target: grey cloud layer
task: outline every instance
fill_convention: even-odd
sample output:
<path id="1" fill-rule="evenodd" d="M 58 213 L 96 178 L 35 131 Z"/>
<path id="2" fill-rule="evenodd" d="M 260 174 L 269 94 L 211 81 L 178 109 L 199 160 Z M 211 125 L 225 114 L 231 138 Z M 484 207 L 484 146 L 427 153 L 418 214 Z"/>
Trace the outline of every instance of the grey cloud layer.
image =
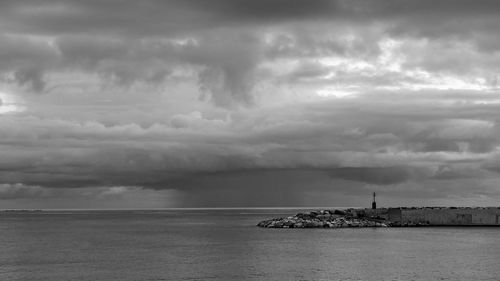
<path id="1" fill-rule="evenodd" d="M 497 105 L 485 108 L 466 103 L 459 108 L 447 105 L 447 99 L 433 98 L 433 94 L 421 93 L 421 97 L 407 105 L 399 103 L 390 95 L 377 101 L 349 100 L 335 100 L 283 108 L 245 113 L 236 113 L 228 120 L 204 118 L 199 112 L 173 116 L 168 123 L 158 123 L 145 127 L 135 124 L 107 126 L 97 122 L 80 123 L 21 115 L 4 116 L 1 120 L 2 154 L 0 164 L 2 179 L 11 182 L 22 181 L 31 185 L 60 186 L 111 185 L 139 185 L 159 188 L 171 186 L 171 182 L 198 174 L 228 171 L 263 169 L 323 169 L 332 177 L 376 184 L 393 184 L 411 180 L 420 180 L 438 176 L 445 169 L 449 178 L 454 174 L 459 179 L 463 165 L 477 169 L 489 162 L 486 171 L 494 169 L 499 132 L 497 124 Z M 461 100 L 458 93 L 454 102 Z"/>
<path id="2" fill-rule="evenodd" d="M 95 188 L 95 198 L 115 187 L 110 192 L 152 196 L 165 189 L 181 192 L 187 205 L 223 205 L 222 193 L 235 205 L 273 205 L 282 199 L 293 206 L 318 200 L 332 190 L 344 196 L 342 200 L 374 190 L 390 192 L 401 199 L 405 194 L 420 198 L 448 198 L 453 191 L 467 199 L 478 194 L 495 200 L 500 168 L 498 115 L 499 107 L 500 40 L 498 36 L 500 1 L 421 1 L 342 1 L 271 0 L 261 1 L 233 0 L 57 1 L 0 1 L 0 185 L 0 198 L 56 198 L 60 188 Z M 5 106 L 23 106 L 24 110 L 8 111 Z"/>
<path id="3" fill-rule="evenodd" d="M 443 74 L 473 75 L 487 79 L 494 83 L 498 69 L 500 41 L 496 35 L 497 13 L 500 9 L 497 1 L 381 1 L 239 1 L 213 1 L 143 1 L 135 3 L 123 1 L 3 1 L 0 5 L 1 46 L 0 51 L 1 71 L 7 81 L 15 81 L 21 85 L 30 85 L 37 93 L 52 85 L 50 74 L 71 71 L 100 74 L 104 80 L 127 85 L 136 82 L 160 84 L 169 78 L 175 79 L 175 70 L 187 65 L 196 73 L 202 98 L 207 98 L 219 106 L 230 107 L 240 104 L 251 105 L 255 103 L 252 91 L 258 79 L 262 80 L 267 74 L 258 75 L 260 64 L 282 58 L 312 60 L 331 55 L 374 62 L 381 54 L 380 39 L 386 37 L 409 41 L 399 51 L 407 58 L 401 65 L 408 71 L 426 70 L 431 75 L 439 76 Z M 349 71 L 344 64 L 312 71 L 309 63 L 290 73 L 289 81 L 314 80 L 311 75 L 318 75 L 317 84 L 336 83 L 347 85 L 356 81 L 367 86 L 374 85 L 399 86 L 418 82 L 418 78 L 381 71 L 377 65 L 375 71 Z M 335 78 L 322 79 L 329 74 Z"/>
<path id="4" fill-rule="evenodd" d="M 397 1 L 332 1 L 320 0 L 312 2 L 301 0 L 260 0 L 256 1 L 232 0 L 213 0 L 209 1 L 187 0 L 166 1 L 152 0 L 138 2 L 116 1 L 26 1 L 2 1 L 2 17 L 12 23 L 7 26 L 16 31 L 43 32 L 48 34 L 70 32 L 100 32 L 117 31 L 125 33 L 156 34 L 174 33 L 192 30 L 197 28 L 202 29 L 244 23 L 266 24 L 309 19 L 334 19 L 362 21 L 380 20 L 382 19 L 419 22 L 422 26 L 414 26 L 414 29 L 423 31 L 426 25 L 444 23 L 457 17 L 464 20 L 482 17 L 495 17 L 500 8 L 498 2 L 493 0 L 472 2 L 465 0 L 413 1 L 409 0 Z"/>

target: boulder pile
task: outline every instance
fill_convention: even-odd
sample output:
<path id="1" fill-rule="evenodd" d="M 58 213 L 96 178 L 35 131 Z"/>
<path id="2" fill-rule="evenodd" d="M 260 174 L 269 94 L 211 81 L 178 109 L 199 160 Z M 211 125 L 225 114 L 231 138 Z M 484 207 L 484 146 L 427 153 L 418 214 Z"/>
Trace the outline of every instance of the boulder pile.
<path id="1" fill-rule="evenodd" d="M 380 221 L 368 218 L 361 218 L 352 216 L 350 213 L 340 210 L 321 210 L 319 211 L 314 211 L 306 213 L 298 213 L 297 215 L 284 218 L 278 218 L 261 221 L 256 225 L 260 227 L 271 228 L 337 228 L 360 227 L 388 227 L 388 224 Z"/>

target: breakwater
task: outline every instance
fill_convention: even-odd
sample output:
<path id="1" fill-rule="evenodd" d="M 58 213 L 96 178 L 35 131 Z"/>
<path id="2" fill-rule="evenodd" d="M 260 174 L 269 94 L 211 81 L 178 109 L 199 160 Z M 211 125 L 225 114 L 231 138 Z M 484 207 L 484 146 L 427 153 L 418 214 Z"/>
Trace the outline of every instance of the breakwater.
<path id="1" fill-rule="evenodd" d="M 401 207 L 397 208 L 363 209 L 353 209 L 354 216 L 365 217 L 371 217 L 375 216 L 383 218 L 390 222 L 394 226 L 411 226 L 418 225 L 441 226 L 500 226 L 500 207 Z"/>
<path id="2" fill-rule="evenodd" d="M 500 207 L 490 207 L 486 208 L 480 207 L 414 207 L 410 208 L 406 207 L 401 207 L 397 208 L 359 209 L 333 210 L 321 210 L 304 213 L 299 213 L 294 216 L 277 218 L 261 221 L 256 225 L 260 227 L 273 228 L 334 228 L 357 227 L 403 227 L 426 226 L 500 226 Z"/>
<path id="3" fill-rule="evenodd" d="M 258 223 L 256 226 L 270 228 L 337 228 L 360 227 L 387 227 L 386 221 L 375 218 L 362 217 L 355 215 L 349 210 L 320 210 L 306 213 L 299 213 L 294 216 L 265 220 Z"/>

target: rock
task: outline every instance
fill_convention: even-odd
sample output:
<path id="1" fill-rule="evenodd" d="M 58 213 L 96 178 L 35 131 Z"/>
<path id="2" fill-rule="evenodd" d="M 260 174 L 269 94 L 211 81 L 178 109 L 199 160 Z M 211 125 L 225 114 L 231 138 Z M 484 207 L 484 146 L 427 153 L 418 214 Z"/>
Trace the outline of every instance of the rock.
<path id="1" fill-rule="evenodd" d="M 328 220 L 330 219 L 330 215 L 328 214 L 323 214 L 319 215 L 315 218 L 322 220 Z"/>
<path id="2" fill-rule="evenodd" d="M 320 214 L 319 211 L 312 211 L 308 214 L 311 215 L 309 216 L 316 217 Z"/>
<path id="3" fill-rule="evenodd" d="M 261 221 L 256 225 L 260 227 L 273 228 L 330 228 L 353 227 L 385 227 L 392 226 L 391 222 L 383 223 L 379 220 L 375 218 L 356 217 L 349 213 L 338 210 L 331 211 L 327 210 L 321 210 L 317 211 L 313 211 L 309 213 L 298 213 L 297 215 Z M 422 225 L 419 222 L 411 225 L 414 226 Z"/>
<path id="4" fill-rule="evenodd" d="M 312 228 L 315 227 L 314 222 L 312 221 L 306 221 L 304 225 L 304 227 L 308 228 Z"/>
<path id="5" fill-rule="evenodd" d="M 311 215 L 302 213 L 300 213 L 295 216 L 298 218 L 308 220 L 314 218 Z"/>
<path id="6" fill-rule="evenodd" d="M 338 209 L 334 210 L 333 214 L 338 215 L 342 215 L 342 216 L 346 215 L 346 212 L 341 210 L 336 210 Z"/>

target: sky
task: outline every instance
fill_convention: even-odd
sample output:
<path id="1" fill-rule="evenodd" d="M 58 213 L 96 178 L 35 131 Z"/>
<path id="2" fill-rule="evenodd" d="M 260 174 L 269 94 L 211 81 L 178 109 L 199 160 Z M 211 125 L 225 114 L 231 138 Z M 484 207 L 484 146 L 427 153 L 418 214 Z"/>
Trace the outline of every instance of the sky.
<path id="1" fill-rule="evenodd" d="M 0 208 L 112 208 L 255 207 L 371 206 L 371 193 L 377 192 L 378 206 L 500 206 L 500 35 L 500 1 L 427 0 L 314 0 L 150 0 L 132 1 L 110 0 L 5 0 L 0 2 Z"/>

